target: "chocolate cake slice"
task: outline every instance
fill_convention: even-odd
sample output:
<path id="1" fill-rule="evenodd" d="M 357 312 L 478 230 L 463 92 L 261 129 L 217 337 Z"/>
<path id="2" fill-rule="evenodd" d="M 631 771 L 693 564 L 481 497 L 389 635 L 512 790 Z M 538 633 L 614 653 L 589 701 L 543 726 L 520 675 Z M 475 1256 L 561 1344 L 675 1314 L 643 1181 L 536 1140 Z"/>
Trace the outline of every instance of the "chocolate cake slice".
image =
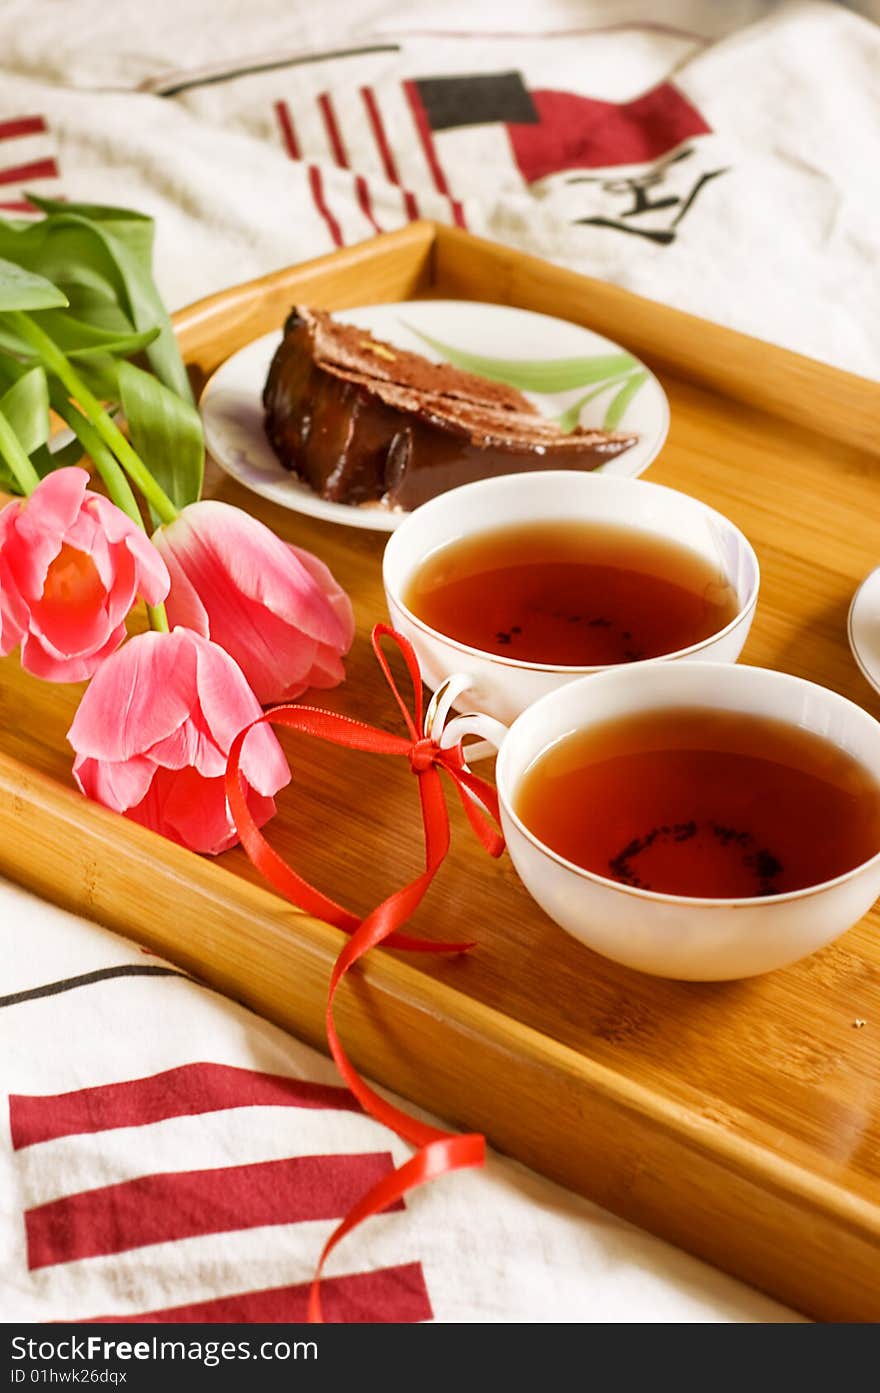
<path id="1" fill-rule="evenodd" d="M 591 469 L 631 447 L 637 435 L 579 429 L 565 435 L 516 389 L 394 347 L 353 326 L 337 322 L 325 312 L 295 306 L 285 325 L 283 340 L 274 357 L 263 392 L 267 436 L 281 463 L 304 479 L 322 498 L 352 504 L 377 503 L 409 510 L 444 491 L 479 478 L 543 468 Z"/>

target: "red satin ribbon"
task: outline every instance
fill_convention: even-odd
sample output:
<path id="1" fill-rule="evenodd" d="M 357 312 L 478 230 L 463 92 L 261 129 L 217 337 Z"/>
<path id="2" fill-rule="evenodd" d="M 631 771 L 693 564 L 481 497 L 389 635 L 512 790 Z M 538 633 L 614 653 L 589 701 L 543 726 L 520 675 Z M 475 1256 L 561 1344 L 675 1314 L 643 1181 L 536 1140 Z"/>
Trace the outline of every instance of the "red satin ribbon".
<path id="1" fill-rule="evenodd" d="M 310 707 L 284 704 L 266 712 L 238 735 L 230 749 L 225 791 L 246 854 L 276 890 L 306 912 L 330 923 L 352 935 L 335 962 L 328 991 L 326 1025 L 329 1048 L 342 1076 L 366 1112 L 419 1149 L 413 1157 L 367 1192 L 333 1231 L 320 1256 L 310 1294 L 309 1321 L 321 1323 L 320 1280 L 325 1261 L 342 1238 L 365 1219 L 382 1211 L 409 1191 L 451 1171 L 482 1164 L 486 1153 L 483 1135 L 449 1133 L 416 1120 L 384 1099 L 362 1080 L 343 1049 L 333 1019 L 334 996 L 345 974 L 375 946 L 436 953 L 462 953 L 474 946 L 472 942 L 438 942 L 408 937 L 397 931 L 416 910 L 449 849 L 450 829 L 440 770 L 452 779 L 472 828 L 488 853 L 497 858 L 504 849 L 496 790 L 465 768 L 461 746 L 446 751 L 423 734 L 422 680 L 416 657 L 409 641 L 385 624 L 377 624 L 372 631 L 372 647 L 405 721 L 410 738 L 394 735 L 341 715 Z M 418 782 L 425 841 L 425 870 L 410 883 L 393 893 L 362 920 L 303 880 L 267 842 L 253 820 L 245 799 L 240 770 L 241 749 L 250 731 L 263 722 L 277 724 L 353 749 L 408 757 Z M 395 683 L 380 642 L 385 635 L 393 639 L 403 655 L 413 685 L 413 715 L 408 708 Z"/>

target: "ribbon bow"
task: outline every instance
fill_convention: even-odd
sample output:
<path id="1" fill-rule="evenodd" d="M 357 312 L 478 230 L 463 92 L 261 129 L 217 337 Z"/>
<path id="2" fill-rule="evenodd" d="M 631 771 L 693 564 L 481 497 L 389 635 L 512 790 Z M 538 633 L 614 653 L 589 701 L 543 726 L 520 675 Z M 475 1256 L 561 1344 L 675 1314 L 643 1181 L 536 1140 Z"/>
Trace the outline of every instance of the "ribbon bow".
<path id="1" fill-rule="evenodd" d="M 351 967 L 376 946 L 435 953 L 461 953 L 475 946 L 472 942 L 439 942 L 409 937 L 397 931 L 417 909 L 450 847 L 450 828 L 440 771 L 452 780 L 474 832 L 490 856 L 499 857 L 504 849 L 496 790 L 467 769 L 460 745 L 446 750 L 423 729 L 422 680 L 417 660 L 410 642 L 386 624 L 377 624 L 371 634 L 372 647 L 406 724 L 410 739 L 322 709 L 286 704 L 267 711 L 237 736 L 230 751 L 226 775 L 226 794 L 242 844 L 250 859 L 277 891 L 307 913 L 324 920 L 351 935 L 334 964 L 328 991 L 326 1030 L 331 1053 L 344 1080 L 365 1111 L 418 1149 L 414 1156 L 368 1191 L 333 1231 L 320 1256 L 310 1294 L 309 1321 L 321 1322 L 320 1279 L 325 1261 L 340 1240 L 367 1217 L 383 1211 L 409 1191 L 449 1171 L 482 1164 L 486 1153 L 483 1135 L 449 1133 L 416 1120 L 384 1099 L 362 1080 L 342 1047 L 333 1019 L 333 1002 L 340 983 Z M 247 806 L 239 770 L 242 747 L 250 731 L 265 722 L 284 726 L 348 748 L 408 757 L 418 783 L 425 842 L 425 870 L 411 882 L 393 893 L 362 920 L 299 876 L 263 837 Z M 395 682 L 380 642 L 386 635 L 395 642 L 403 655 L 413 687 L 413 711 L 409 710 Z"/>

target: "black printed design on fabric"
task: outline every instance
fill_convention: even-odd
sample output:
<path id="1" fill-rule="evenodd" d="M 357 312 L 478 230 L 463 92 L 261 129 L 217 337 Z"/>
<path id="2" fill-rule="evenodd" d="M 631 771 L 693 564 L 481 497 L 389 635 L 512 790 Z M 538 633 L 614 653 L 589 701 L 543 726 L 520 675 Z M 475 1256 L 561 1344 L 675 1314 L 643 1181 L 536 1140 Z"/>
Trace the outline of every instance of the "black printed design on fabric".
<path id="1" fill-rule="evenodd" d="M 414 79 L 433 132 L 481 124 L 512 122 L 534 124 L 539 122 L 538 112 L 519 72 L 509 72 Z"/>

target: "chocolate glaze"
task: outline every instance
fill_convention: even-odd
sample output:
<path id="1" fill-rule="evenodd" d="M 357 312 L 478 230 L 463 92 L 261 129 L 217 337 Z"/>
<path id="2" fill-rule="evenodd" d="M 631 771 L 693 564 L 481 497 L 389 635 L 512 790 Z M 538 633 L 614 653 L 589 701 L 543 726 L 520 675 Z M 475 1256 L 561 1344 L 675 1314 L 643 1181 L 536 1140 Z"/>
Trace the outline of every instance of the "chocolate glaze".
<path id="1" fill-rule="evenodd" d="M 351 326 L 338 324 L 325 313 L 296 307 L 286 321 L 284 337 L 273 359 L 263 394 L 266 433 L 281 463 L 301 476 L 322 498 L 352 504 L 374 502 L 409 509 L 444 491 L 479 478 L 545 468 L 591 469 L 631 447 L 638 436 L 581 429 L 564 435 L 514 389 L 392 347 Z"/>

